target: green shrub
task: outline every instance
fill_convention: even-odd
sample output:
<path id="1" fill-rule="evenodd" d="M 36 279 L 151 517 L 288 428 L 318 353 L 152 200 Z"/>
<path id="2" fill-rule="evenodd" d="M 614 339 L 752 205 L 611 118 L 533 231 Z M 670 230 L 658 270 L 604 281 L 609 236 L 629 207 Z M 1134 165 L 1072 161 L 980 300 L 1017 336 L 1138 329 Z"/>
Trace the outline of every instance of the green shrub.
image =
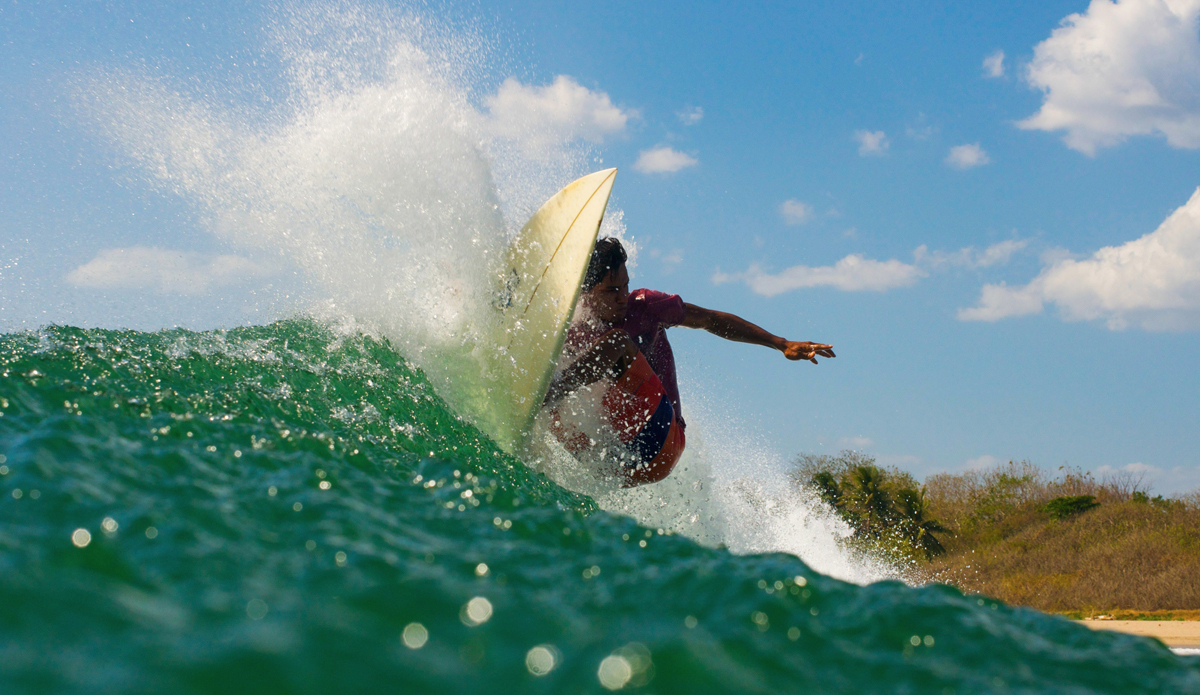
<path id="1" fill-rule="evenodd" d="M 1053 518 L 1061 520 L 1082 513 L 1099 506 L 1093 495 L 1079 495 L 1077 496 L 1065 496 L 1056 498 L 1043 505 L 1042 511 L 1049 513 Z"/>
<path id="2" fill-rule="evenodd" d="M 853 529 L 852 544 L 900 559 L 931 558 L 944 553 L 945 547 L 935 534 L 950 532 L 940 522 L 929 515 L 930 504 L 923 487 L 919 487 L 911 475 L 897 469 L 875 467 L 873 458 L 854 451 L 845 451 L 837 456 L 801 455 L 792 476 L 797 485 L 808 488 L 833 509 Z"/>

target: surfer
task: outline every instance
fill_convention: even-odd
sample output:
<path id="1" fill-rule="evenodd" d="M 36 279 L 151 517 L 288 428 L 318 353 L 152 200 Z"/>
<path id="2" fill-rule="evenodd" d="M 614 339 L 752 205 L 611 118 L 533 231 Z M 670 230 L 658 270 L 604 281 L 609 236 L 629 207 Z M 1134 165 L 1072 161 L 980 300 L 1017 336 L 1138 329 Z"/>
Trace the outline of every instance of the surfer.
<path id="1" fill-rule="evenodd" d="M 787 340 L 735 315 L 685 303 L 680 297 L 648 289 L 629 290 L 626 252 L 618 238 L 605 237 L 597 241 L 584 278 L 577 318 L 568 331 L 563 353 L 570 365 L 555 375 L 544 402 L 551 410 L 551 429 L 568 450 L 577 455 L 596 444 L 595 440 L 565 424 L 557 409 L 566 396 L 605 377 L 613 381 L 603 395 L 602 413 L 627 451 L 616 457 L 618 476 L 625 487 L 661 481 L 670 473 L 685 448 L 685 423 L 682 417 L 674 357 L 664 330 L 677 326 L 704 330 L 725 339 L 778 349 L 788 360 L 806 360 L 816 364 L 818 357 L 835 358 L 831 345 Z"/>

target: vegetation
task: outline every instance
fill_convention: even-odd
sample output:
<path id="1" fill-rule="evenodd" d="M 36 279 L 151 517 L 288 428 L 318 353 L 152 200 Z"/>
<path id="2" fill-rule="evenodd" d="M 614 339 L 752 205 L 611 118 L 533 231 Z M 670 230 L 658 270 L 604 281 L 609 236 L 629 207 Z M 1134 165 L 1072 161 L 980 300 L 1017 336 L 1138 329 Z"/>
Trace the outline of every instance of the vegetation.
<path id="1" fill-rule="evenodd" d="M 836 457 L 803 455 L 798 459 L 794 477 L 797 483 L 810 488 L 845 520 L 854 532 L 851 542 L 865 549 L 884 552 L 897 559 L 932 558 L 945 553 L 945 548 L 937 536 L 949 531 L 929 515 L 930 502 L 923 487 L 919 487 L 910 474 L 894 468 L 881 468 L 874 465 L 874 460 L 852 451 L 847 451 Z"/>
<path id="2" fill-rule="evenodd" d="M 1053 475 L 1023 460 L 985 470 L 930 476 L 922 486 L 907 472 L 877 465 L 872 458 L 853 451 L 833 456 L 800 456 L 792 478 L 829 504 L 854 531 L 848 543 L 905 560 L 914 579 L 950 583 L 969 593 L 983 593 L 1012 603 L 1083 616 L 1124 611 L 1150 615 L 1200 609 L 1200 492 L 1174 499 L 1151 496 L 1136 477 L 1124 475 L 1099 480 L 1077 468 L 1062 467 Z"/>

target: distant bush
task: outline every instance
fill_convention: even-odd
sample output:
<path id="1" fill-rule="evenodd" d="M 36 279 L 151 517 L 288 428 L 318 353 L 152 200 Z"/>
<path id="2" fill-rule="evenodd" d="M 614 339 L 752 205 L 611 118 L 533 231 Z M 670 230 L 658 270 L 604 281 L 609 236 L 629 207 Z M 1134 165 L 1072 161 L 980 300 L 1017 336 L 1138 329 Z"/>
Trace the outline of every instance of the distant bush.
<path id="1" fill-rule="evenodd" d="M 1097 479 L 1085 470 L 1064 466 L 1050 473 L 1027 461 L 1011 462 L 988 469 L 930 476 L 921 486 L 908 472 L 877 465 L 873 457 L 847 450 L 835 456 L 799 455 L 792 476 L 794 481 L 825 501 L 853 530 L 850 545 L 902 561 L 910 580 L 950 583 L 965 592 L 986 594 L 1008 602 L 1053 611 L 1069 611 L 1089 615 L 1117 610 L 1158 611 L 1200 608 L 1200 490 L 1181 497 L 1151 496 L 1136 476 L 1124 474 Z"/>
<path id="2" fill-rule="evenodd" d="M 802 455 L 797 459 L 793 479 L 797 484 L 810 489 L 836 512 L 854 531 L 852 541 L 862 547 L 883 551 L 891 555 L 905 558 L 920 557 L 926 560 L 946 552 L 938 535 L 948 530 L 937 520 L 929 516 L 929 502 L 924 488 L 919 488 L 914 478 L 909 474 L 894 468 L 882 468 L 875 465 L 875 460 L 858 452 L 845 451 L 837 456 Z"/>
<path id="3" fill-rule="evenodd" d="M 1067 496 L 1055 498 L 1041 507 L 1042 511 L 1049 513 L 1054 518 L 1060 520 L 1082 513 L 1099 506 L 1093 495 L 1080 495 L 1078 496 Z"/>

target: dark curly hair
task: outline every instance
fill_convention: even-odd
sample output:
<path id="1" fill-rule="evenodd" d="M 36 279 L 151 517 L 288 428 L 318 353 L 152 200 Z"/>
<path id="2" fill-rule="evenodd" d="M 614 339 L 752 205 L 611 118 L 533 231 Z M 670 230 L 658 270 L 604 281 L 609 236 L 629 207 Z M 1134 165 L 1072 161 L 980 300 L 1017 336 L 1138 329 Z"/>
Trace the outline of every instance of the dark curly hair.
<path id="1" fill-rule="evenodd" d="M 582 286 L 582 292 L 588 292 L 596 286 L 611 273 L 617 271 L 627 260 L 627 253 L 618 239 L 611 237 L 603 237 L 596 242 Z"/>

